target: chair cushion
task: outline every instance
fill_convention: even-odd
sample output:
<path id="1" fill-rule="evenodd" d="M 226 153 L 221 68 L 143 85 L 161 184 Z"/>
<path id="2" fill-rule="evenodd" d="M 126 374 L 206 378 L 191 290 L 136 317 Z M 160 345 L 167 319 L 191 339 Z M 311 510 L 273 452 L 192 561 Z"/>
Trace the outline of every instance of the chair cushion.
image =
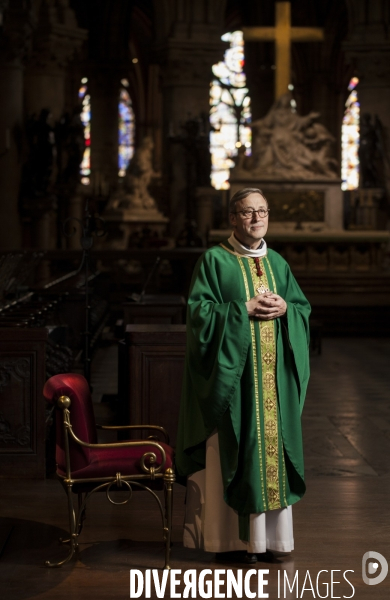
<path id="1" fill-rule="evenodd" d="M 58 398 L 63 395 L 67 396 L 71 399 L 70 412 L 70 419 L 74 433 L 80 439 L 88 443 L 97 443 L 96 427 L 91 396 L 88 384 L 86 380 L 82 375 L 74 373 L 57 374 L 52 377 L 46 382 L 43 392 L 44 396 L 48 402 L 55 403 Z M 76 470 L 81 469 L 87 466 L 90 461 L 90 450 L 77 444 L 71 440 L 69 446 L 70 451 L 71 463 Z M 63 414 L 61 410 L 56 410 L 56 461 L 64 470 L 65 460 L 65 456 L 63 434 Z"/>
<path id="2" fill-rule="evenodd" d="M 122 476 L 133 475 L 146 474 L 141 467 L 140 461 L 143 455 L 147 452 L 155 452 L 157 460 L 154 466 L 156 467 L 161 464 L 161 454 L 158 449 L 151 445 L 137 447 L 122 447 L 95 449 L 90 449 L 90 464 L 78 470 L 72 471 L 71 475 L 73 479 L 103 477 L 115 477 L 116 473 L 120 472 Z M 174 452 L 173 448 L 162 442 L 158 443 L 164 448 L 166 455 L 166 460 L 164 470 L 173 467 L 173 462 Z M 58 475 L 64 477 L 65 473 L 62 467 L 58 464 L 57 469 Z M 148 460 L 145 460 L 146 466 L 150 466 Z M 140 440 L 131 440 L 134 441 L 142 441 Z"/>

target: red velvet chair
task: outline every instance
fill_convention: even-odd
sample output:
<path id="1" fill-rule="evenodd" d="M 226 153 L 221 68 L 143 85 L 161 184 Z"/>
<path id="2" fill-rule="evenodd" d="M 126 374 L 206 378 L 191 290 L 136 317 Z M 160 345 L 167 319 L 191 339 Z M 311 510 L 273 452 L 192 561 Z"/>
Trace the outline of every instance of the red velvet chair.
<path id="1" fill-rule="evenodd" d="M 158 504 L 162 516 L 163 538 L 165 542 L 165 568 L 169 568 L 171 530 L 172 522 L 172 503 L 173 483 L 175 479 L 174 466 L 174 451 L 169 445 L 169 439 L 163 427 L 150 425 L 140 426 L 96 426 L 89 387 L 84 377 L 78 374 L 69 373 L 52 376 L 45 384 L 43 393 L 46 400 L 56 406 L 56 453 L 57 473 L 68 497 L 70 539 L 66 540 L 70 545 L 69 555 L 57 564 L 46 560 L 46 566 L 52 567 L 61 566 L 70 561 L 77 548 L 87 501 L 93 493 L 104 490 L 112 503 L 117 504 L 110 495 L 110 491 L 120 489 L 129 492 L 129 497 L 122 504 L 127 503 L 131 498 L 133 486 L 147 491 L 154 496 Z M 120 430 L 143 429 L 161 433 L 166 438 L 165 442 L 157 441 L 156 437 L 140 440 L 109 443 L 97 443 L 97 428 L 109 430 Z M 164 507 L 157 494 L 152 490 L 164 488 Z M 73 493 L 78 494 L 78 511 L 74 510 Z"/>

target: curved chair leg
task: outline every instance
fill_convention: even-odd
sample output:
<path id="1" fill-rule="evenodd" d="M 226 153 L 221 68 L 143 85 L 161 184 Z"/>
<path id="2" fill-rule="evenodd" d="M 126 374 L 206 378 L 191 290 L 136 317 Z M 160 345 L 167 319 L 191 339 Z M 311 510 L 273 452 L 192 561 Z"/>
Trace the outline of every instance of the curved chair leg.
<path id="1" fill-rule="evenodd" d="M 80 535 L 82 531 L 84 522 L 86 518 L 86 504 L 83 509 L 81 511 L 82 504 L 83 506 L 83 494 L 79 492 L 78 497 L 78 517 L 77 521 L 79 525 L 78 528 L 78 535 Z M 80 515 L 80 509 L 81 513 Z"/>
<path id="2" fill-rule="evenodd" d="M 68 556 L 61 561 L 54 563 L 49 560 L 45 561 L 45 566 L 50 567 L 58 567 L 62 566 L 70 561 L 78 548 L 78 543 L 77 541 L 79 533 L 76 529 L 76 517 L 73 504 L 72 493 L 72 487 L 70 483 L 67 487 L 68 504 L 69 522 L 69 529 L 70 535 L 69 540 L 59 540 L 63 543 L 69 542 L 70 546 Z"/>
<path id="3" fill-rule="evenodd" d="M 173 495 L 173 484 L 175 480 L 175 474 L 173 469 L 168 468 L 164 475 L 164 484 L 165 506 L 165 525 L 164 529 L 165 549 L 165 562 L 164 569 L 170 569 L 170 559 L 171 541 L 172 521 Z"/>
<path id="4" fill-rule="evenodd" d="M 78 493 L 78 510 L 76 523 L 78 524 L 77 528 L 78 530 L 77 532 L 78 536 L 81 534 L 83 527 L 84 522 L 86 518 L 86 507 L 85 505 L 83 509 L 82 507 L 83 503 L 83 495 L 82 493 Z M 61 544 L 69 544 L 71 539 L 67 538 L 68 539 L 59 538 L 60 545 Z"/>

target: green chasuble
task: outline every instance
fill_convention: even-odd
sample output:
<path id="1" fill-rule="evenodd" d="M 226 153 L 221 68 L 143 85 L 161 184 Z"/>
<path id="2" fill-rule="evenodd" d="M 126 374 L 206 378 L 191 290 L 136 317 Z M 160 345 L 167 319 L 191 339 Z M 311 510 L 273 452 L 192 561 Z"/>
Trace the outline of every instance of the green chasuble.
<path id="1" fill-rule="evenodd" d="M 205 468 L 205 452 L 206 440 L 214 430 L 218 431 L 225 502 L 239 513 L 240 521 L 240 539 L 248 540 L 249 515 L 285 507 L 298 501 L 305 492 L 301 423 L 301 416 L 309 375 L 308 343 L 310 306 L 295 280 L 287 263 L 279 254 L 269 249 L 266 256 L 259 261 L 262 275 L 258 275 L 254 259 L 240 256 L 227 241 L 206 251 L 196 265 L 190 290 L 187 318 L 187 350 L 176 454 L 176 463 L 179 474 L 185 476 Z M 281 296 L 287 303 L 287 313 L 281 318 L 265 322 L 248 316 L 245 302 L 257 295 L 262 285 Z"/>

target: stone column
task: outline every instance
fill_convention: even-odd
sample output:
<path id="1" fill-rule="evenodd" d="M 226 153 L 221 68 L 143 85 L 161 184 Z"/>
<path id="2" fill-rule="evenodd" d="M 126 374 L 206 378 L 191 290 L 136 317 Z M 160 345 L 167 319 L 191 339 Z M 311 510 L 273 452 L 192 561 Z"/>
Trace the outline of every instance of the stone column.
<path id="1" fill-rule="evenodd" d="M 197 220 L 198 230 L 202 238 L 203 243 L 206 244 L 208 234 L 209 230 L 213 228 L 214 218 L 214 197 L 219 197 L 219 192 L 210 186 L 211 187 L 198 187 L 196 192 L 197 196 Z"/>
<path id="2" fill-rule="evenodd" d="M 384 128 L 384 136 L 389 139 L 390 132 L 390 41 L 388 37 L 389 15 L 383 13 L 384 2 L 380 0 L 372 0 L 368 3 L 363 0 L 348 0 L 347 4 L 350 18 L 350 33 L 347 40 L 344 44 L 344 48 L 348 57 L 354 64 L 356 74 L 359 78 L 358 90 L 361 116 L 367 113 L 371 115 L 371 120 L 378 116 Z M 390 195 L 390 157 L 388 149 L 387 161 L 385 159 L 385 175 L 387 191 Z"/>
<path id="3" fill-rule="evenodd" d="M 32 15 L 28 3 L 20 3 L 15 9 L 15 3 L 10 3 L 0 0 L 0 10 L 3 26 L 0 36 L 0 199 L 0 249 L 17 249 L 21 247 L 22 242 L 20 220 L 18 209 L 18 203 L 21 169 L 23 106 L 23 62 L 28 51 L 32 27 Z"/>
<path id="4" fill-rule="evenodd" d="M 167 150 L 163 159 L 163 167 L 164 175 L 170 183 L 170 206 L 171 234 L 176 237 L 183 227 L 186 214 L 186 184 L 187 170 L 185 153 L 181 144 L 169 142 L 169 138 L 174 139 L 180 137 L 183 133 L 181 126 L 189 120 L 209 114 L 209 92 L 212 75 L 211 66 L 222 59 L 226 45 L 221 39 L 226 0 L 193 0 L 189 3 L 185 0 L 155 0 L 156 28 L 156 51 L 161 67 L 162 78 L 164 127 L 163 138 Z"/>
<path id="5" fill-rule="evenodd" d="M 25 103 L 27 116 L 33 113 L 39 113 L 42 108 L 49 108 L 55 121 L 62 115 L 65 103 L 65 83 L 66 69 L 69 63 L 88 36 L 88 31 L 78 27 L 74 12 L 69 6 L 69 0 L 42 0 L 37 18 L 38 22 L 34 31 L 32 53 L 25 74 Z"/>
<path id="6" fill-rule="evenodd" d="M 25 114 L 29 117 L 34 114 L 38 117 L 43 109 L 48 109 L 51 114 L 52 124 L 59 120 L 65 109 L 65 84 L 68 64 L 89 34 L 86 30 L 79 28 L 73 11 L 69 6 L 69 0 L 42 0 L 37 17 L 38 21 L 32 37 L 32 50 L 25 74 Z M 38 206 L 32 207 L 35 214 L 34 219 L 33 246 L 44 249 L 50 249 L 56 247 L 56 213 L 51 201 L 47 201 Z M 53 172 L 53 181 L 57 173 Z"/>

